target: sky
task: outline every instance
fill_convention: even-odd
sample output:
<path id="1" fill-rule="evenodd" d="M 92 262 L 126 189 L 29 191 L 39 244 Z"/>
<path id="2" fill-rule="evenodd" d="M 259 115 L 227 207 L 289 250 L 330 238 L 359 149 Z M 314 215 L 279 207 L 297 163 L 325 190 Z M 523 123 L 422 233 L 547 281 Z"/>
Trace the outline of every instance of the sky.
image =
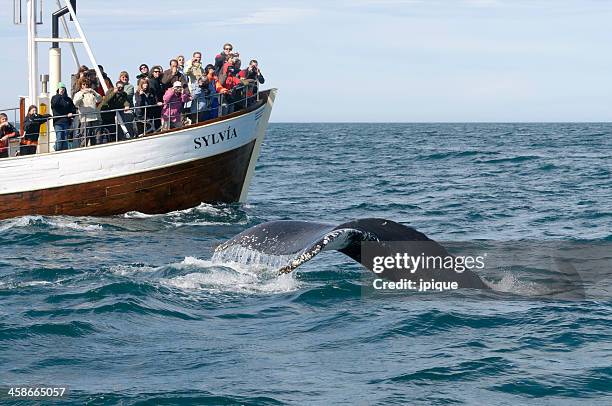
<path id="1" fill-rule="evenodd" d="M 612 0 L 427 0 L 249 1 L 235 0 L 217 9 L 218 2 L 196 1 L 175 1 L 78 0 L 77 14 L 97 59 L 114 81 L 123 69 L 135 77 L 140 63 L 167 65 L 170 58 L 183 54 L 189 58 L 193 51 L 202 50 L 204 61 L 212 61 L 225 42 L 232 42 L 244 63 L 256 58 L 266 79 L 265 87 L 279 88 L 271 122 L 511 122 L 612 121 Z M 0 64 L 4 83 L 0 98 L 0 108 L 16 106 L 18 96 L 27 93 L 26 42 L 25 26 L 14 25 L 11 7 L 0 9 L 0 42 L 5 51 L 0 54 Z M 51 12 L 57 9 L 55 0 L 46 0 L 44 25 L 39 26 L 39 36 L 50 36 Z M 75 70 L 68 46 L 63 44 L 63 80 L 69 82 L 68 74 Z M 47 46 L 41 45 L 40 73 L 47 72 Z M 81 63 L 91 66 L 80 46 Z"/>

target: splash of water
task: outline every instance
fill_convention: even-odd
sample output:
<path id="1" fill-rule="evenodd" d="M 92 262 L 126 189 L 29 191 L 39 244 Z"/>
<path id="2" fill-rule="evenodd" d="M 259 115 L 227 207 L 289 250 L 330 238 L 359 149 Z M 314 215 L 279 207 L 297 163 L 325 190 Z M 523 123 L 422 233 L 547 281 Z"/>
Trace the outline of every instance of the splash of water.
<path id="1" fill-rule="evenodd" d="M 257 250 L 237 245 L 232 245 L 221 251 L 216 251 L 213 255 L 211 260 L 212 264 L 224 266 L 226 265 L 244 267 L 270 271 L 276 271 L 290 265 L 294 259 L 296 255 L 275 255 L 265 254 Z"/>
<path id="2" fill-rule="evenodd" d="M 259 267 L 237 263 L 226 262 L 221 265 L 213 260 L 205 260 L 193 257 L 186 257 L 182 262 L 171 266 L 180 269 L 194 269 L 198 271 L 162 280 L 162 284 L 183 290 L 192 291 L 205 291 L 213 293 L 223 293 L 227 292 L 252 294 L 257 293 L 282 293 L 294 291 L 299 288 L 299 282 L 291 275 L 284 275 L 278 276 L 278 272 L 271 272 Z"/>

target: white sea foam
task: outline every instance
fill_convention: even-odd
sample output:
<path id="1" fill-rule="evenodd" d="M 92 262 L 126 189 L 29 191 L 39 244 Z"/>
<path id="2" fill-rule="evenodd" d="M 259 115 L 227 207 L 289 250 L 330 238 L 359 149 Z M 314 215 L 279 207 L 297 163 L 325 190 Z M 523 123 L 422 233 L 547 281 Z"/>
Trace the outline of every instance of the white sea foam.
<path id="1" fill-rule="evenodd" d="M 520 295 L 535 296 L 548 293 L 549 290 L 543 286 L 534 282 L 531 282 L 518 279 L 514 274 L 507 272 L 499 282 L 484 281 L 492 289 L 499 292 L 518 294 Z"/>
<path id="2" fill-rule="evenodd" d="M 243 264 L 228 264 L 219 265 L 209 260 L 204 260 L 193 257 L 186 257 L 182 262 L 173 266 L 179 269 L 187 269 L 200 268 L 202 272 L 192 272 L 187 274 L 166 279 L 161 282 L 166 285 L 185 290 L 199 290 L 218 293 L 224 292 L 245 293 L 280 293 L 293 291 L 298 289 L 298 282 L 290 275 L 279 275 L 275 272 L 262 272 L 261 269 L 250 267 Z"/>
<path id="3" fill-rule="evenodd" d="M 104 228 L 98 224 L 80 224 L 76 222 L 67 220 L 60 218 L 45 218 L 41 216 L 25 216 L 7 220 L 0 222 L 0 233 L 15 228 L 20 228 L 35 225 L 36 223 L 45 224 L 54 228 L 63 229 L 69 229 L 81 231 L 99 231 Z"/>
<path id="4" fill-rule="evenodd" d="M 265 254 L 259 251 L 238 245 L 234 245 L 220 251 L 216 251 L 213 255 L 211 261 L 214 265 L 229 266 L 233 268 L 238 267 L 243 267 L 265 271 L 277 271 L 289 265 L 295 259 L 296 255 L 273 255 Z"/>
<path id="5" fill-rule="evenodd" d="M 29 226 L 35 222 L 43 219 L 42 216 L 25 216 L 17 218 L 10 219 L 0 222 L 0 232 L 3 232 L 13 228 L 18 228 L 25 227 Z"/>
<path id="6" fill-rule="evenodd" d="M 156 271 L 158 268 L 153 267 L 145 265 L 141 266 L 120 264 L 122 265 L 115 265 L 110 267 L 109 270 L 112 273 L 119 276 L 129 276 L 141 273 L 148 273 Z"/>
<path id="7" fill-rule="evenodd" d="M 98 224 L 78 224 L 78 223 L 61 219 L 47 219 L 46 222 L 51 226 L 57 228 L 64 229 L 68 229 L 80 231 L 89 231 L 87 232 L 96 231 L 104 230 L 102 226 Z"/>
<path id="8" fill-rule="evenodd" d="M 156 214 L 147 214 L 136 211 L 129 211 L 131 212 L 124 213 L 123 216 L 125 218 L 134 218 L 138 219 L 156 217 L 162 215 Z"/>
<path id="9" fill-rule="evenodd" d="M 39 281 L 26 281 L 20 282 L 11 281 L 7 282 L 0 282 L 0 288 L 9 289 L 17 289 L 30 287 L 43 286 L 56 284 L 59 282 Z"/>
<path id="10" fill-rule="evenodd" d="M 173 227 L 194 226 L 237 225 L 243 225 L 248 223 L 248 217 L 243 214 L 238 214 L 234 208 L 221 205 L 213 205 L 202 203 L 196 207 L 174 211 L 163 214 L 147 214 L 136 211 L 131 211 L 123 214 L 123 218 L 134 219 L 158 218 Z"/>
<path id="11" fill-rule="evenodd" d="M 28 281 L 26 282 L 21 282 L 16 285 L 19 287 L 31 287 L 38 286 L 51 285 L 54 283 L 47 281 Z"/>
<path id="12" fill-rule="evenodd" d="M 207 221 L 201 220 L 203 221 L 178 222 L 170 222 L 170 224 L 176 227 L 189 226 L 203 226 L 224 225 L 243 225 L 247 224 L 247 220 L 240 221 L 236 222 L 211 221 Z"/>
<path id="13" fill-rule="evenodd" d="M 167 213 L 166 216 L 172 217 L 181 216 L 187 214 L 198 213 L 202 213 L 212 215 L 218 215 L 229 214 L 232 212 L 227 207 L 211 205 L 211 204 L 202 203 L 195 207 L 182 210 L 174 211 Z"/>

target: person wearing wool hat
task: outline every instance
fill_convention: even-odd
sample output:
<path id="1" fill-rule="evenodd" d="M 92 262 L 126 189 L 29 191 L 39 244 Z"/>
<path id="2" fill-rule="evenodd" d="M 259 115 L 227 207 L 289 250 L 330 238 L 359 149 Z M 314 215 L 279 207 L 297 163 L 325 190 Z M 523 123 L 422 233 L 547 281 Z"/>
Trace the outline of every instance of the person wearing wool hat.
<path id="1" fill-rule="evenodd" d="M 68 96 L 65 85 L 60 81 L 57 86 L 57 91 L 50 101 L 53 116 L 59 116 L 53 122 L 56 137 L 55 150 L 59 151 L 68 149 L 69 133 L 69 128 L 71 127 L 73 114 L 76 113 L 76 108 L 72 99 Z"/>

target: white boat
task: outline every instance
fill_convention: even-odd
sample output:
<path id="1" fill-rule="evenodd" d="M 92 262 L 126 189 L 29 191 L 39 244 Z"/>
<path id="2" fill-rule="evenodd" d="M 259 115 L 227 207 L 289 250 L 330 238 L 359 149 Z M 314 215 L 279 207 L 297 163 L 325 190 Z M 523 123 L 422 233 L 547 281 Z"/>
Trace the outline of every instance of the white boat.
<path id="1" fill-rule="evenodd" d="M 101 216 L 136 211 L 154 214 L 193 207 L 203 202 L 245 202 L 275 97 L 276 89 L 258 92 L 239 110 L 227 115 L 138 138 L 92 146 L 61 151 L 45 151 L 44 145 L 52 145 L 52 131 L 47 130 L 49 138 L 41 137 L 38 154 L 0 159 L 0 219 L 31 214 L 50 215 Z M 80 38 L 40 38 L 36 36 L 37 0 L 26 0 L 29 50 L 29 98 L 22 103 L 20 113 L 22 118 L 24 104 L 48 105 L 49 93 L 37 94 L 37 43 L 52 42 L 50 53 L 50 84 L 57 84 L 61 79 L 59 42 L 80 42 L 85 46 L 92 65 L 97 69 L 97 64 L 78 21 L 73 1 L 65 0 L 57 18 L 64 18 L 61 12 L 71 17 L 79 33 Z"/>

